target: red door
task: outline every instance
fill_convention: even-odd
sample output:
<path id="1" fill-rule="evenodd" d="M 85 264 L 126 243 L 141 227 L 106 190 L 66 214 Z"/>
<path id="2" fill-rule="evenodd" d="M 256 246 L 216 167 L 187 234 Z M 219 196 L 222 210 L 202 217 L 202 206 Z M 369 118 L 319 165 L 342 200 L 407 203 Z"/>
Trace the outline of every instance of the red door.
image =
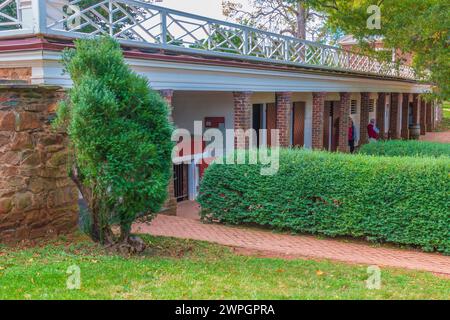
<path id="1" fill-rule="evenodd" d="M 276 129 L 276 105 L 273 103 L 268 103 L 270 104 L 267 104 L 266 114 L 266 118 L 267 138 L 267 146 L 271 147 L 271 131 L 275 129 Z"/>

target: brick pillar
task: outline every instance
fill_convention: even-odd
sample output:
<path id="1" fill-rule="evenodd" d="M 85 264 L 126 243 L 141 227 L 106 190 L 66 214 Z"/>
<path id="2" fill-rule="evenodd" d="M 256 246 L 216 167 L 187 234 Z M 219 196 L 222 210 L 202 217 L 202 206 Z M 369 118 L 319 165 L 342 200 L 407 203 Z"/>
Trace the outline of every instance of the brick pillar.
<path id="1" fill-rule="evenodd" d="M 350 108 L 351 94 L 347 92 L 340 92 L 339 115 L 339 132 L 338 151 L 343 152 L 349 152 L 348 137 L 349 120 L 350 114 Z"/>
<path id="2" fill-rule="evenodd" d="M 400 133 L 398 132 L 399 110 L 400 94 L 398 93 L 391 93 L 390 118 L 389 116 L 389 138 L 392 139 L 399 139 L 400 137 Z"/>
<path id="3" fill-rule="evenodd" d="M 168 197 L 166 201 L 163 206 L 163 208 L 161 211 L 162 214 L 167 215 L 175 216 L 177 212 L 177 201 L 175 197 L 174 184 L 173 171 L 172 175 L 169 181 L 168 188 Z M 173 101 L 173 90 L 167 89 L 158 91 L 166 102 L 168 106 L 169 110 L 168 118 L 171 123 L 173 122 L 172 112 L 173 108 L 172 99 Z"/>
<path id="4" fill-rule="evenodd" d="M 364 144 L 368 142 L 368 134 L 367 127 L 369 123 L 370 119 L 369 118 L 369 107 L 370 93 L 364 92 L 365 93 L 361 93 L 361 104 L 360 125 L 360 142 L 359 140 L 360 145 Z"/>
<path id="5" fill-rule="evenodd" d="M 380 131 L 379 135 L 379 139 L 381 140 L 385 139 L 385 115 L 386 97 L 386 93 L 378 93 L 377 107 L 376 112 L 376 124 Z"/>
<path id="6" fill-rule="evenodd" d="M 252 128 L 252 107 L 251 100 L 252 92 L 233 92 L 234 106 L 234 130 L 240 130 L 240 129 L 245 131 Z M 247 139 L 245 142 L 235 138 L 235 148 L 240 149 L 249 148 L 249 142 Z"/>
<path id="7" fill-rule="evenodd" d="M 290 145 L 289 125 L 292 106 L 292 92 L 280 92 L 276 94 L 276 127 L 279 131 L 279 137 L 280 147 L 289 147 Z"/>
<path id="8" fill-rule="evenodd" d="M 427 111 L 426 114 L 426 131 L 429 132 L 433 131 L 432 119 L 432 115 L 433 111 L 432 104 L 431 102 L 428 102 L 426 107 Z"/>
<path id="9" fill-rule="evenodd" d="M 412 114 L 413 122 L 411 125 L 416 125 L 420 123 L 419 114 L 420 116 L 420 97 L 418 94 L 414 94 L 413 97 L 413 110 Z"/>
<path id="10" fill-rule="evenodd" d="M 401 137 L 406 140 L 409 139 L 409 96 L 408 92 L 403 94 L 402 107 L 402 122 Z"/>
<path id="11" fill-rule="evenodd" d="M 324 115 L 324 108 L 326 92 L 313 92 L 312 118 L 312 149 L 323 150 L 323 139 L 324 129 L 323 125 Z"/>
<path id="12" fill-rule="evenodd" d="M 8 87 L 4 85 L 0 90 L 0 242 L 13 242 L 48 237 L 60 234 L 69 233 L 77 229 L 78 221 L 78 193 L 76 187 L 68 176 L 68 162 L 69 156 L 67 136 L 63 133 L 52 129 L 50 120 L 54 115 L 58 101 L 64 97 L 64 92 L 48 87 L 28 85 L 15 85 Z"/>
<path id="13" fill-rule="evenodd" d="M 422 97 L 420 105 L 420 133 L 421 135 L 425 135 L 426 133 L 426 112 L 427 106 L 426 102 Z"/>

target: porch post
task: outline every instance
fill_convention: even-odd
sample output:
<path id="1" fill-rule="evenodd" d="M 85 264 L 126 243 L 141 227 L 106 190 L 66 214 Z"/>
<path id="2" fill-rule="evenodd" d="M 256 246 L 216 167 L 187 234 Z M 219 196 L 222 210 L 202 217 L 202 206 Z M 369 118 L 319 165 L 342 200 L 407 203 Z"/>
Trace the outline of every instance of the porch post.
<path id="1" fill-rule="evenodd" d="M 290 143 L 289 128 L 290 118 L 292 106 L 292 92 L 276 92 L 276 127 L 279 131 L 279 137 L 280 147 L 289 147 Z"/>
<path id="2" fill-rule="evenodd" d="M 385 115 L 386 97 L 386 93 L 382 92 L 381 92 L 379 93 L 378 94 L 377 104 L 376 117 L 376 124 L 380 131 L 379 134 L 379 139 L 384 141 L 385 137 Z"/>
<path id="3" fill-rule="evenodd" d="M 370 93 L 366 92 L 362 92 L 364 93 L 361 93 L 361 104 L 360 125 L 360 145 L 365 144 L 368 142 L 368 134 L 367 127 L 369 123 L 369 107 Z"/>
<path id="4" fill-rule="evenodd" d="M 326 92 L 313 92 L 312 115 L 312 149 L 323 150 L 323 140 L 324 128 L 323 124 L 324 116 L 324 112 L 325 98 Z"/>
<path id="5" fill-rule="evenodd" d="M 426 133 L 426 112 L 427 106 L 426 102 L 422 97 L 420 105 L 420 135 L 425 135 Z"/>
<path id="6" fill-rule="evenodd" d="M 413 94 L 413 113 L 412 111 L 413 119 L 413 123 L 410 125 L 416 125 L 420 123 L 419 114 L 420 116 L 420 98 L 419 94 Z"/>
<path id="7" fill-rule="evenodd" d="M 409 139 L 409 93 L 405 93 L 403 94 L 402 107 L 402 122 L 401 137 L 406 140 Z"/>
<path id="8" fill-rule="evenodd" d="M 339 126 L 338 151 L 346 153 L 349 152 L 348 137 L 349 120 L 350 114 L 350 108 L 351 94 L 348 92 L 340 92 L 339 117 Z"/>
<path id="9" fill-rule="evenodd" d="M 390 118 L 389 116 L 389 138 L 392 139 L 399 139 L 400 135 L 398 131 L 398 125 L 400 94 L 398 93 L 391 93 Z"/>
<path id="10" fill-rule="evenodd" d="M 242 130 L 246 131 L 252 127 L 252 107 L 251 100 L 252 92 L 233 92 L 234 106 L 234 130 Z M 246 137 L 244 141 L 235 137 L 234 145 L 235 149 L 245 149 L 249 147 L 249 142 Z"/>
<path id="11" fill-rule="evenodd" d="M 175 193 L 173 173 L 173 166 L 172 171 L 168 186 L 168 197 L 163 207 L 162 213 L 166 215 L 171 215 L 175 216 L 177 211 L 177 201 L 175 197 Z M 172 111 L 173 109 L 172 105 L 173 95 L 174 91 L 170 89 L 159 90 L 161 97 L 165 100 L 167 104 L 169 109 L 168 116 L 169 122 L 173 123 Z"/>

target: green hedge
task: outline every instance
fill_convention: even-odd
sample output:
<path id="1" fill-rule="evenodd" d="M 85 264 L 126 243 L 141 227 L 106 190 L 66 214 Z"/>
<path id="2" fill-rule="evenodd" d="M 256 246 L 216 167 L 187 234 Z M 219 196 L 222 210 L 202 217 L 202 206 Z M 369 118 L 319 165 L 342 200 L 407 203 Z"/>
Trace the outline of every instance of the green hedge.
<path id="1" fill-rule="evenodd" d="M 281 150 L 279 172 L 272 176 L 261 176 L 259 165 L 224 165 L 214 164 L 206 170 L 201 186 L 199 200 L 202 207 L 202 219 L 212 219 L 231 224 L 244 224 L 248 223 L 297 232 L 335 236 L 364 237 L 371 241 L 388 242 L 418 246 L 427 251 L 440 251 L 450 255 L 450 181 L 449 177 L 450 163 L 447 158 L 424 158 L 419 161 L 415 158 L 378 157 L 297 150 Z"/>
<path id="2" fill-rule="evenodd" d="M 368 155 L 391 156 L 428 156 L 433 157 L 446 156 L 450 157 L 450 144 L 437 143 L 421 141 L 411 140 L 404 141 L 400 140 L 392 140 L 388 141 L 381 141 L 374 143 L 365 144 L 360 148 L 359 153 Z"/>

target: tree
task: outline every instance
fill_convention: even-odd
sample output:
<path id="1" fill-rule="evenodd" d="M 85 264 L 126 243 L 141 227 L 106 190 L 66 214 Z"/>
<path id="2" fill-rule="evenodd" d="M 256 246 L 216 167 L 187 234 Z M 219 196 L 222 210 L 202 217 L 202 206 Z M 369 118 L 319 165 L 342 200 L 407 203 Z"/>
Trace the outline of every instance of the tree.
<path id="1" fill-rule="evenodd" d="M 374 4 L 373 0 L 331 0 L 326 2 L 322 10 L 326 11 L 329 17 L 328 24 L 335 30 L 342 30 L 347 34 L 351 34 L 360 42 L 361 50 L 377 55 L 381 59 L 392 60 L 392 56 L 389 52 L 375 51 L 370 44 L 375 39 L 383 39 L 384 47 L 399 50 L 404 53 L 413 53 L 413 64 L 419 76 L 423 76 L 425 81 L 430 82 L 436 85 L 434 94 L 441 99 L 450 99 L 450 93 L 450 58 L 449 42 L 450 18 L 450 6 L 447 1 L 437 0 L 408 0 L 404 1 L 392 0 L 382 0 L 377 2 L 381 13 L 381 28 L 367 28 L 367 21 L 373 12 L 368 12 L 368 7 Z"/>
<path id="2" fill-rule="evenodd" d="M 66 130 L 71 142 L 73 158 L 70 175 L 87 202 L 92 220 L 92 230 L 91 235 L 94 240 L 115 248 L 132 252 L 142 248 L 142 243 L 130 235 L 131 225 L 138 216 L 158 212 L 167 195 L 167 188 L 170 175 L 172 142 L 171 137 L 172 128 L 168 119 L 168 106 L 158 93 L 149 89 L 149 84 L 147 80 L 131 71 L 124 60 L 119 44 L 111 38 L 102 37 L 95 40 L 76 40 L 74 49 L 67 49 L 62 56 L 65 69 L 70 75 L 73 81 L 73 87 L 69 92 L 67 102 L 63 102 L 59 107 L 55 125 Z M 120 232 L 117 237 L 111 230 L 111 224 L 119 224 Z"/>
<path id="3" fill-rule="evenodd" d="M 257 28 L 281 34 L 286 34 L 301 39 L 307 39 L 308 34 L 312 40 L 320 40 L 326 36 L 326 31 L 323 27 L 324 16 L 321 11 L 315 10 L 318 0 L 248 0 L 253 10 L 249 11 L 245 10 L 242 4 L 233 0 L 222 0 L 223 12 L 225 16 L 235 19 L 240 23 L 247 24 Z"/>

